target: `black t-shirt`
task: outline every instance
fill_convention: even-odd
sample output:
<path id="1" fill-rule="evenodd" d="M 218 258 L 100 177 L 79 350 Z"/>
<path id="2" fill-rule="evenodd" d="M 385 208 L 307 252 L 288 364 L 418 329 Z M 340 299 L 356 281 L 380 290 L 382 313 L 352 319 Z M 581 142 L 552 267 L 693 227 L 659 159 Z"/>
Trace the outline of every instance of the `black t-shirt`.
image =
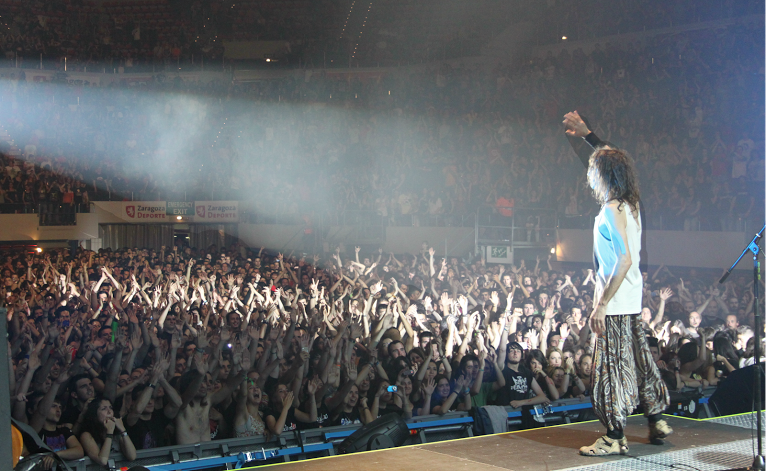
<path id="1" fill-rule="evenodd" d="M 521 400 L 529 398 L 532 385 L 533 376 L 532 372 L 523 367 L 519 367 L 519 372 L 514 371 L 507 366 L 502 371 L 506 384 L 496 392 L 495 405 L 508 406 L 512 400 Z"/>
<path id="2" fill-rule="evenodd" d="M 154 448 L 166 446 L 165 439 L 165 428 L 170 424 L 171 420 L 166 417 L 164 413 L 160 410 L 153 413 L 150 420 L 139 419 L 132 427 L 125 422 L 125 427 L 129 437 L 137 450 Z"/>
<path id="3" fill-rule="evenodd" d="M 57 452 L 68 449 L 66 443 L 69 437 L 73 436 L 72 431 L 66 427 L 57 427 L 55 431 L 50 431 L 43 429 L 38 433 L 43 442 L 50 447 L 52 451 Z"/>
<path id="4" fill-rule="evenodd" d="M 48 193 L 48 200 L 53 203 L 57 203 L 60 202 L 61 196 L 60 190 L 59 189 L 57 185 L 53 185 L 49 192 Z"/>
<path id="5" fill-rule="evenodd" d="M 298 429 L 298 423 L 295 418 L 295 407 L 290 407 L 286 417 L 283 429 L 283 433 L 286 432 L 293 431 Z M 274 408 L 273 407 L 267 415 L 274 416 L 275 421 L 278 421 L 281 413 Z"/>
<path id="6" fill-rule="evenodd" d="M 339 415 L 330 421 L 330 425 L 334 426 L 345 425 L 357 424 L 361 424 L 361 416 L 358 408 L 354 407 L 352 411 L 350 412 L 341 411 Z"/>
<path id="7" fill-rule="evenodd" d="M 59 423 L 64 424 L 75 424 L 81 412 L 81 411 L 76 404 L 70 402 L 62 413 Z"/>
<path id="8" fill-rule="evenodd" d="M 385 408 L 382 408 L 383 404 L 381 404 L 378 411 L 378 416 L 374 418 L 378 418 L 386 414 L 395 413 L 399 415 L 403 415 L 404 411 L 402 408 L 393 403 L 390 404 L 387 404 Z"/>
<path id="9" fill-rule="evenodd" d="M 323 402 L 317 406 L 317 421 L 310 423 L 298 423 L 299 430 L 305 430 L 326 427 L 330 425 L 330 414 L 329 410 Z"/>

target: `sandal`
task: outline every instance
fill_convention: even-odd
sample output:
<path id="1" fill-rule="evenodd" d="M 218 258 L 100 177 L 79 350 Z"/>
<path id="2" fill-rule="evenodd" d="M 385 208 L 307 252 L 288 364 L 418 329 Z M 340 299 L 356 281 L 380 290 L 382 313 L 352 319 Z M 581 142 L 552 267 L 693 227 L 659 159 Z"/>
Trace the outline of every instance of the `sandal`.
<path id="1" fill-rule="evenodd" d="M 664 439 L 673 433 L 673 429 L 669 426 L 665 420 L 659 420 L 653 424 L 649 423 L 649 443 L 656 445 L 664 445 Z"/>
<path id="2" fill-rule="evenodd" d="M 584 456 L 605 456 L 621 454 L 626 454 L 628 450 L 627 441 L 625 437 L 619 440 L 613 440 L 605 435 L 599 438 L 593 445 L 581 447 L 579 453 Z"/>
<path id="3" fill-rule="evenodd" d="M 625 436 L 619 440 L 620 452 L 620 454 L 625 455 L 629 452 L 629 447 L 627 439 L 627 437 Z"/>

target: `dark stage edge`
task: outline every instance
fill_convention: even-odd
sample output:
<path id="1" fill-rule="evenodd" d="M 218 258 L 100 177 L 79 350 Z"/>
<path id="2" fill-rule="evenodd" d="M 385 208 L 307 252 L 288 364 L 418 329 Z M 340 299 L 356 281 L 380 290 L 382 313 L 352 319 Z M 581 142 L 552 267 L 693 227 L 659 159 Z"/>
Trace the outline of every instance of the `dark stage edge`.
<path id="1" fill-rule="evenodd" d="M 391 449 L 314 459 L 267 466 L 278 468 L 282 471 L 338 471 L 349 469 L 356 471 L 399 471 L 406 470 L 429 471 L 458 470 L 583 470 L 592 471 L 615 470 L 690 470 L 709 471 L 731 469 L 752 464 L 755 433 L 755 414 L 747 414 L 710 420 L 697 420 L 668 416 L 664 417 L 675 430 L 662 447 L 649 444 L 646 418 L 639 416 L 630 416 L 625 433 L 629 440 L 630 452 L 627 456 L 585 457 L 578 454 L 578 447 L 591 444 L 606 431 L 598 421 L 585 422 L 514 432 L 402 447 Z"/>

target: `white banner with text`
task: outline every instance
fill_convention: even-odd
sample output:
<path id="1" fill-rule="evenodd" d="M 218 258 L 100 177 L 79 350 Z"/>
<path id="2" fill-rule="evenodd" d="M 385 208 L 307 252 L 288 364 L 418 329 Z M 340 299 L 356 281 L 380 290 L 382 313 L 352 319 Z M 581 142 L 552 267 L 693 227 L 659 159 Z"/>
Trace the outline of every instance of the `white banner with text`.
<path id="1" fill-rule="evenodd" d="M 121 221 L 132 223 L 239 223 L 239 201 L 206 201 L 184 202 L 149 201 L 130 201 L 128 202 L 94 202 L 97 210 L 107 212 Z"/>

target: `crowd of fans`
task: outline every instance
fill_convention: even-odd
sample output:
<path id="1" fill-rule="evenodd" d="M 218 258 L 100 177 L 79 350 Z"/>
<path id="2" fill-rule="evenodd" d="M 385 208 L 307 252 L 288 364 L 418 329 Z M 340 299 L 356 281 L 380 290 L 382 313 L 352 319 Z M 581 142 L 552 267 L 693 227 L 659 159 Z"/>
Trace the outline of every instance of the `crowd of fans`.
<path id="1" fill-rule="evenodd" d="M 5 252 L 2 272 L 7 310 L 13 418 L 29 424 L 66 461 L 86 456 L 103 465 L 117 449 L 130 461 L 140 449 L 237 437 L 264 436 L 268 439 L 289 431 L 346 424 L 365 424 L 391 411 L 405 418 L 471 409 L 492 404 L 524 409 L 561 398 L 588 397 L 594 340 L 588 321 L 592 306 L 593 272 L 589 269 L 563 267 L 538 259 L 534 266 L 488 264 L 484 260 L 438 259 L 426 243 L 418 254 L 363 253 L 294 257 L 236 246 L 225 249 L 167 248 L 35 253 Z M 716 385 L 734 370 L 753 363 L 753 287 L 746 276 L 734 276 L 722 291 L 711 281 L 717 277 L 694 270 L 675 273 L 663 266 L 645 275 L 642 319 L 657 366 L 672 391 Z"/>
<path id="2" fill-rule="evenodd" d="M 480 55 L 487 48 L 502 48 L 504 32 L 514 31 L 515 37 L 536 45 L 556 44 L 562 41 L 562 36 L 571 42 L 644 31 L 650 28 L 658 29 L 753 15 L 763 15 L 763 4 L 756 1 L 680 2 L 669 4 L 660 0 L 645 0 L 634 2 L 611 2 L 599 0 L 588 0 L 575 3 L 553 0 L 542 2 L 519 2 L 496 0 L 476 0 L 469 4 L 459 0 L 384 0 L 374 2 L 368 26 L 357 41 L 354 59 L 365 65 L 393 65 L 413 62 L 430 61 Z"/>
<path id="3" fill-rule="evenodd" d="M 249 83 L 193 82 L 162 76 L 143 86 L 130 87 L 26 82 L 21 71 L 1 82 L 3 102 L 10 104 L 3 120 L 6 130 L 1 183 L 5 203 L 38 203 L 51 196 L 50 188 L 88 200 L 241 200 L 252 214 L 299 221 L 307 213 L 334 218 L 349 210 L 369 212 L 392 224 L 462 224 L 483 207 L 504 199 L 518 206 L 556 210 L 564 224 L 587 226 L 597 207 L 587 193 L 583 172 L 560 128 L 561 115 L 574 108 L 589 119 L 597 134 L 634 154 L 650 228 L 698 230 L 740 230 L 762 212 L 764 167 L 763 102 L 763 25 L 744 23 L 722 28 L 647 37 L 635 43 L 597 45 L 589 55 L 578 49 L 487 68 L 441 66 L 428 70 L 396 69 L 381 72 L 379 79 L 337 78 L 317 70 L 304 76 Z"/>
<path id="4" fill-rule="evenodd" d="M 588 54 L 579 49 L 489 66 L 448 66 L 387 69 L 372 80 L 352 73 L 339 78 L 320 70 L 252 83 L 195 82 L 159 75 L 139 87 L 68 82 L 65 73 L 49 83 L 28 83 L 22 68 L 4 74 L 0 87 L 0 211 L 46 211 L 64 207 L 85 211 L 93 200 L 241 200 L 245 211 L 299 221 L 306 214 L 335 217 L 352 212 L 372 214 L 389 224 L 459 224 L 499 202 L 557 212 L 562 224 L 587 225 L 598 208 L 587 194 L 583 170 L 559 126 L 564 112 L 577 109 L 600 137 L 628 150 L 635 157 L 649 228 L 696 230 L 742 230 L 742 222 L 761 221 L 764 183 L 763 25 L 744 22 L 718 28 L 644 36 L 637 42 L 598 45 Z M 342 253 L 300 258 L 244 248 L 171 248 L 5 254 L 2 274 L 8 323 L 13 417 L 30 425 L 66 461 L 86 456 L 104 465 L 116 449 L 131 461 L 137 450 L 235 437 L 276 436 L 291 430 L 368 422 L 390 411 L 408 418 L 494 404 L 524 409 L 558 399 L 588 396 L 593 343 L 588 321 L 592 305 L 593 271 L 537 260 L 535 267 L 497 265 L 474 259 L 438 260 L 426 243 L 418 254 Z M 123 69 L 204 55 L 220 59 L 222 39 L 292 39 L 295 27 L 317 35 L 302 12 L 310 2 L 275 2 L 233 4 L 215 1 L 23 2 L 0 1 L 6 31 L 0 41 L 8 61 L 67 57 L 67 68 L 99 67 L 115 57 Z M 753 285 L 737 275 L 722 290 L 710 284 L 715 277 L 692 269 L 681 273 L 661 267 L 645 275 L 642 317 L 656 363 L 671 390 L 715 386 L 734 370 L 758 361 L 753 356 Z"/>
<path id="5" fill-rule="evenodd" d="M 477 0 L 469 5 L 460 1 L 422 1 L 380 0 L 368 3 L 292 0 L 271 1 L 265 0 L 119 0 L 100 2 L 88 0 L 62 0 L 36 1 L 2 0 L 0 4 L 0 45 L 8 62 L 24 67 L 36 67 L 41 60 L 47 67 L 63 67 L 66 56 L 68 70 L 150 70 L 159 68 L 201 68 L 202 62 L 221 63 L 224 41 L 284 41 L 290 44 L 279 58 L 287 61 L 342 66 L 349 63 L 365 65 L 390 65 L 479 55 L 481 49 L 508 28 L 521 28 L 534 23 L 546 25 L 528 31 L 524 40 L 534 44 L 555 44 L 563 34 L 577 40 L 641 31 L 648 25 L 657 28 L 763 14 L 763 3 L 751 0 L 708 2 L 679 2 L 671 6 L 659 0 L 617 3 L 593 0 L 576 4 L 552 0 L 544 2 L 511 2 L 496 0 Z"/>
<path id="6" fill-rule="evenodd" d="M 301 51 L 318 49 L 317 44 L 341 30 L 341 12 L 337 8 L 337 2 L 293 0 L 255 2 L 251 1 L 196 0 L 189 2 L 177 0 L 126 0 L 99 2 L 77 0 L 27 1 L 6 0 L 0 3 L 0 46 L 7 62 L 19 67 L 42 67 L 73 71 L 138 71 L 190 69 L 202 69 L 206 60 L 210 69 L 216 63 L 220 71 L 225 41 L 285 40 Z"/>

